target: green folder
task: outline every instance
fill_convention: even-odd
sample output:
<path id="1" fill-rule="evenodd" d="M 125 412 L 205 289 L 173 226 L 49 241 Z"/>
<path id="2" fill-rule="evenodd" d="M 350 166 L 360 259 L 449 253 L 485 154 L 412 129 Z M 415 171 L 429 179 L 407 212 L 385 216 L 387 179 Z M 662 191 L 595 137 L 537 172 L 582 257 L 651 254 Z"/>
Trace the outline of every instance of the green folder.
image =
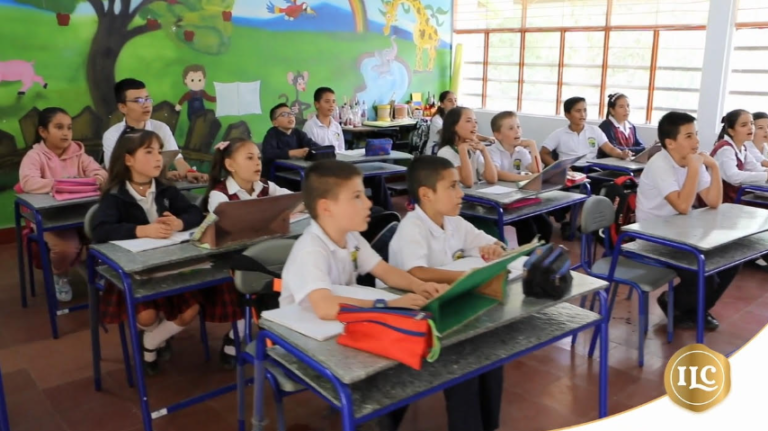
<path id="1" fill-rule="evenodd" d="M 514 250 L 510 251 L 501 258 L 486 265 L 468 272 L 461 278 L 452 284 L 449 289 L 431 301 L 422 309 L 431 313 L 437 330 L 440 335 L 445 335 L 480 315 L 490 308 L 503 302 L 506 295 L 508 273 L 507 266 L 513 261 L 520 257 L 528 254 L 540 244 L 537 242 L 533 242 Z"/>

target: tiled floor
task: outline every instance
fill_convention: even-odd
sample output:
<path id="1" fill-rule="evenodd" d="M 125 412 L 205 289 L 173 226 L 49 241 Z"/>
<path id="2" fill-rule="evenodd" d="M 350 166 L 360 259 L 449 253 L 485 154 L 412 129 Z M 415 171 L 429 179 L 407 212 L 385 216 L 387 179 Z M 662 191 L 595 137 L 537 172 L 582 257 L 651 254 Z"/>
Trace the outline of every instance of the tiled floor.
<path id="1" fill-rule="evenodd" d="M 51 340 L 44 300 L 39 296 L 31 300 L 29 309 L 21 309 L 16 275 L 15 246 L 0 246 L 0 272 L 7 275 L 0 281 L 0 359 L 13 431 L 124 431 L 141 429 L 137 391 L 127 388 L 116 327 L 102 335 L 103 352 L 104 392 L 93 391 L 87 312 L 78 312 L 59 318 L 61 339 Z M 508 365 L 505 372 L 505 388 L 502 418 L 503 430 L 545 430 L 577 424 L 597 418 L 597 380 L 598 360 L 589 360 L 585 354 L 587 337 L 582 335 L 574 349 L 568 339 Z M 619 294 L 610 330 L 610 413 L 617 413 L 664 395 L 662 377 L 666 361 L 677 349 L 694 341 L 694 331 L 678 331 L 672 344 L 666 344 L 665 321 L 653 298 L 644 369 L 637 368 L 636 303 L 625 300 L 624 292 Z M 221 370 L 215 360 L 221 337 L 228 328 L 224 325 L 209 325 L 213 361 L 204 363 L 197 325 L 176 337 L 171 363 L 165 365 L 160 376 L 147 379 L 151 404 L 155 408 L 234 381 L 234 373 Z M 768 290 L 764 282 L 767 273 L 758 268 L 745 267 L 713 312 L 723 325 L 718 331 L 707 335 L 707 345 L 727 355 L 740 347 L 768 323 Z M 236 410 L 234 393 L 153 421 L 154 429 L 160 431 L 236 430 Z M 286 410 L 291 431 L 339 429 L 338 418 L 311 394 L 301 394 L 287 399 Z M 442 395 L 438 394 L 418 403 L 410 410 L 402 429 L 410 431 L 445 430 Z M 80 286 L 76 301 L 85 299 L 84 290 Z"/>

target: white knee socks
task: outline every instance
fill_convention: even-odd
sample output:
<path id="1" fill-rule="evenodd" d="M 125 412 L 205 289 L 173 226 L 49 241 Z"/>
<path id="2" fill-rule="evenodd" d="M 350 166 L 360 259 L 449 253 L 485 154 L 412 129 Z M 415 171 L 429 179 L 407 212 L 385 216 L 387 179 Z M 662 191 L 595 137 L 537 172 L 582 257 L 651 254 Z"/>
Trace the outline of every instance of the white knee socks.
<path id="1" fill-rule="evenodd" d="M 163 345 L 171 337 L 181 332 L 185 328 L 170 321 L 163 320 L 161 323 L 155 325 L 153 330 L 145 330 L 143 343 L 146 348 L 151 350 L 155 350 Z M 144 359 L 151 362 L 155 360 L 157 356 L 156 352 L 148 352 L 144 351 Z"/>
<path id="2" fill-rule="evenodd" d="M 244 337 L 245 327 L 246 323 L 245 319 L 241 319 L 236 322 L 238 331 L 240 338 Z M 223 347 L 225 353 L 231 356 L 236 356 L 236 350 L 233 345 L 227 345 Z M 228 338 L 234 340 L 234 331 L 230 330 L 228 334 Z"/>

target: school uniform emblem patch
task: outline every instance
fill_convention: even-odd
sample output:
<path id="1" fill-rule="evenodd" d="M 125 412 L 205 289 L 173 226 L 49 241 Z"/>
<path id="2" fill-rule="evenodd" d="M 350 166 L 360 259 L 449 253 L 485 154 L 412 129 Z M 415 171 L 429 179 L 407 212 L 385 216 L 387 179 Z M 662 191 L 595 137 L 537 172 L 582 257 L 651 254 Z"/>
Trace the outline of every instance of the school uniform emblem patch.
<path id="1" fill-rule="evenodd" d="M 453 253 L 452 257 L 454 261 L 464 258 L 464 251 L 463 249 L 459 249 Z"/>
<path id="2" fill-rule="evenodd" d="M 591 148 L 596 148 L 597 143 L 595 138 L 590 138 L 592 137 L 588 138 L 588 143 Z"/>
<path id="3" fill-rule="evenodd" d="M 522 166 L 521 159 L 514 159 L 513 162 L 513 166 L 516 171 L 520 171 L 522 170 Z"/>

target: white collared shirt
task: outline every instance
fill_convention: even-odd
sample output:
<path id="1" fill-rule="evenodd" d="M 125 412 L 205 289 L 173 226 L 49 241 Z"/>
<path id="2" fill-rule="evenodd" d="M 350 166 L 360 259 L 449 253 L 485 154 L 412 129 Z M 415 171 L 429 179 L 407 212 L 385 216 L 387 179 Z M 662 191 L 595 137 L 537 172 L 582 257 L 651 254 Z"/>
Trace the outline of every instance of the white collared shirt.
<path id="1" fill-rule="evenodd" d="M 416 267 L 425 267 L 436 268 L 443 267 L 460 258 L 467 257 L 480 257 L 479 248 L 483 246 L 496 243 L 496 239 L 480 230 L 461 217 L 444 217 L 443 228 L 434 223 L 417 204 L 414 210 L 408 213 L 401 222 L 389 246 L 389 264 L 406 271 Z"/>
<path id="2" fill-rule="evenodd" d="M 146 196 L 142 196 L 131 186 L 130 182 L 126 181 L 126 187 L 128 192 L 143 209 L 150 223 L 152 223 L 159 217 L 155 200 L 156 192 L 155 180 L 153 179 Z"/>
<path id="3" fill-rule="evenodd" d="M 470 150 L 470 156 L 469 156 L 473 174 L 473 183 L 478 183 L 483 176 L 485 168 L 485 162 L 482 153 L 479 151 L 474 150 Z M 445 158 L 451 161 L 457 169 L 461 166 L 461 160 L 457 151 L 451 146 L 445 146 L 437 152 L 437 156 Z"/>
<path id="4" fill-rule="evenodd" d="M 768 181 L 768 172 L 752 156 L 748 151 L 746 145 L 742 146 L 741 150 L 737 150 L 735 144 L 731 138 L 727 134 L 724 138 L 729 144 L 719 149 L 713 158 L 717 161 L 722 179 L 730 184 L 738 186 L 747 183 L 764 183 Z M 744 170 L 739 170 L 737 165 L 738 161 L 742 161 L 744 165 Z"/>
<path id="5" fill-rule="evenodd" d="M 613 125 L 623 132 L 627 137 L 631 134 L 633 125 L 628 121 L 625 121 L 623 125 L 618 122 L 613 116 L 609 116 L 609 119 Z"/>
<path id="6" fill-rule="evenodd" d="M 425 151 L 424 155 L 433 155 L 432 150 L 438 143 L 440 139 L 440 135 L 439 133 L 443 127 L 443 118 L 439 115 L 434 115 L 430 121 L 429 133 L 428 140 Z"/>
<path id="7" fill-rule="evenodd" d="M 126 122 L 124 120 L 109 128 L 103 135 L 102 141 L 104 154 L 104 166 L 108 169 L 111 156 L 118 139 L 126 127 Z M 179 150 L 178 145 L 172 132 L 168 126 L 164 123 L 153 119 L 148 119 L 145 124 L 145 130 L 150 130 L 156 132 L 160 137 L 163 142 L 163 150 Z M 176 159 L 183 159 L 180 152 Z"/>
<path id="8" fill-rule="evenodd" d="M 283 269 L 282 290 L 279 300 L 281 308 L 297 303 L 308 306 L 308 301 L 304 301 L 311 292 L 320 289 L 330 289 L 334 285 L 345 285 L 350 286 L 356 284 L 357 276 L 371 272 L 382 259 L 371 247 L 367 241 L 357 232 L 351 232 L 346 235 L 346 248 L 340 247 L 331 240 L 317 222 L 313 220 L 294 245 Z"/>
<path id="9" fill-rule="evenodd" d="M 241 201 L 242 200 L 256 199 L 265 186 L 262 182 L 258 181 L 253 184 L 254 191 L 250 194 L 245 190 L 240 187 L 232 176 L 229 176 L 225 182 L 228 195 L 237 195 Z M 229 200 L 228 196 L 221 192 L 215 190 L 210 192 L 208 203 L 208 212 L 213 212 L 217 206 L 223 202 L 228 202 Z M 293 192 L 287 189 L 282 188 L 271 182 L 268 182 L 268 196 L 275 196 L 279 195 L 292 194 Z"/>
<path id="10" fill-rule="evenodd" d="M 682 189 L 687 175 L 688 168 L 679 166 L 667 151 L 663 149 L 648 162 L 639 181 L 636 206 L 636 220 L 640 222 L 651 219 L 669 216 L 678 214 L 677 210 L 666 200 L 666 196 Z M 696 189 L 697 193 L 709 187 L 711 178 L 706 168 L 702 165 L 699 169 L 699 176 Z"/>
<path id="11" fill-rule="evenodd" d="M 517 174 L 521 174 L 529 171 L 529 167 L 533 160 L 529 150 L 525 147 L 521 146 L 515 146 L 512 152 L 507 151 L 498 141 L 489 148 L 489 152 L 495 166 L 501 171 Z"/>
<path id="12" fill-rule="evenodd" d="M 317 116 L 316 116 L 306 122 L 302 130 L 313 140 L 321 146 L 333 145 L 336 149 L 337 153 L 345 150 L 345 142 L 342 128 L 339 123 L 330 118 L 330 126 L 325 125 L 320 122 Z"/>
<path id="13" fill-rule="evenodd" d="M 768 159 L 768 144 L 763 144 L 763 151 L 761 152 L 752 141 L 745 142 L 745 146 L 750 155 L 754 158 L 757 163 L 762 163 L 762 161 Z"/>
<path id="14" fill-rule="evenodd" d="M 558 151 L 559 159 L 565 159 L 587 155 L 582 161 L 593 160 L 597 157 L 598 149 L 604 144 L 608 142 L 606 135 L 597 125 L 586 124 L 583 130 L 578 134 L 566 126 L 556 130 L 549 135 L 542 144 L 543 147 L 553 151 Z"/>

